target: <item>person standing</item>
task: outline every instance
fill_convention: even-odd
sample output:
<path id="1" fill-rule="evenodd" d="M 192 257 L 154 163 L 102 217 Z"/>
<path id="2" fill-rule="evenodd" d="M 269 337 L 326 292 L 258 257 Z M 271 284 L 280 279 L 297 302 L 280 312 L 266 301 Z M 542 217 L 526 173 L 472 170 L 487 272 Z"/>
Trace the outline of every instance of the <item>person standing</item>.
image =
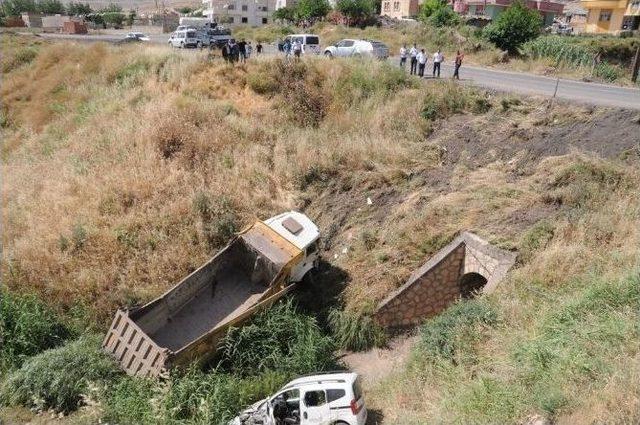
<path id="1" fill-rule="evenodd" d="M 241 63 L 247 62 L 246 61 L 246 56 L 247 58 L 246 51 L 246 46 L 247 44 L 244 38 L 238 44 L 239 51 L 240 55 L 240 59 Z"/>
<path id="2" fill-rule="evenodd" d="M 292 47 L 293 53 L 296 59 L 299 59 L 301 55 L 302 51 L 302 45 L 299 40 L 295 39 L 292 45 Z"/>
<path id="3" fill-rule="evenodd" d="M 239 61 L 240 51 L 239 45 L 232 39 L 229 46 L 230 50 L 230 54 L 231 62 L 234 63 Z"/>
<path id="4" fill-rule="evenodd" d="M 248 41 L 246 47 L 245 46 L 246 52 L 246 57 L 248 60 L 251 56 L 253 49 L 253 48 L 250 41 Z"/>
<path id="5" fill-rule="evenodd" d="M 436 53 L 434 53 L 433 57 L 434 61 L 433 68 L 433 76 L 435 77 L 437 72 L 437 77 L 440 77 L 441 63 L 444 59 L 444 57 L 439 48 Z"/>
<path id="6" fill-rule="evenodd" d="M 283 44 L 283 52 L 284 52 L 286 57 L 288 57 L 290 55 L 291 51 L 291 43 L 290 39 L 286 39 Z"/>
<path id="7" fill-rule="evenodd" d="M 453 78 L 460 80 L 459 74 L 459 70 L 462 64 L 464 56 L 465 55 L 459 51 L 461 50 L 458 50 L 455 58 L 454 67 L 454 71 Z"/>
<path id="8" fill-rule="evenodd" d="M 259 40 L 256 46 L 256 51 L 257 55 L 260 55 L 262 52 L 263 47 L 260 41 Z"/>
<path id="9" fill-rule="evenodd" d="M 418 76 L 422 78 L 423 76 L 424 78 L 424 72 L 427 61 L 427 56 L 424 49 L 421 49 L 417 56 L 418 68 Z"/>
<path id="10" fill-rule="evenodd" d="M 412 75 L 416 74 L 417 68 L 417 58 L 418 50 L 416 45 L 415 42 L 412 48 L 411 48 L 409 53 L 410 59 L 410 75 Z"/>
<path id="11" fill-rule="evenodd" d="M 400 67 L 405 68 L 406 64 L 407 55 L 407 51 L 406 44 L 402 44 L 404 45 L 400 48 L 400 53 L 399 51 L 400 57 Z"/>

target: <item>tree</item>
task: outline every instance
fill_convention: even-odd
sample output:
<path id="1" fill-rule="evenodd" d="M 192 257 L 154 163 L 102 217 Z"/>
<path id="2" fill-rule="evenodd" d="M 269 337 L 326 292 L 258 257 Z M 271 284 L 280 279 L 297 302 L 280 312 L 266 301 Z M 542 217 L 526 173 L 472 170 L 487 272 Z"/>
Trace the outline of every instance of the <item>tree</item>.
<path id="1" fill-rule="evenodd" d="M 277 20 L 287 21 L 291 22 L 295 21 L 296 17 L 296 12 L 295 8 L 291 7 L 282 7 L 284 8 L 277 9 L 273 14 L 273 18 Z"/>
<path id="2" fill-rule="evenodd" d="M 37 5 L 38 7 L 38 11 L 43 14 L 65 14 L 66 11 L 64 6 L 60 0 L 40 0 Z"/>
<path id="3" fill-rule="evenodd" d="M 128 15 L 127 16 L 127 24 L 128 26 L 132 26 L 134 22 L 136 15 L 136 13 L 134 9 L 130 10 Z"/>
<path id="4" fill-rule="evenodd" d="M 371 18 L 375 11 L 375 5 L 373 0 L 338 0 L 336 6 L 337 10 L 349 19 L 351 25 L 365 22 Z"/>
<path id="5" fill-rule="evenodd" d="M 123 10 L 121 6 L 117 4 L 111 3 L 108 6 L 100 10 L 101 13 L 119 13 Z"/>
<path id="6" fill-rule="evenodd" d="M 125 15 L 123 13 L 115 12 L 107 12 L 102 14 L 102 17 L 105 23 L 114 25 L 114 27 L 121 27 L 125 19 Z"/>
<path id="7" fill-rule="evenodd" d="M 498 47 L 512 54 L 517 52 L 518 48 L 524 43 L 537 37 L 540 33 L 543 22 L 541 15 L 535 10 L 527 8 L 521 0 L 517 0 L 512 5 L 499 15 L 495 21 L 484 29 L 485 36 Z"/>
<path id="8" fill-rule="evenodd" d="M 37 12 L 37 5 L 34 0 L 5 0 L 2 4 L 3 13 L 7 16 L 17 16 L 24 12 Z"/>
<path id="9" fill-rule="evenodd" d="M 297 4 L 295 8 L 295 14 L 298 20 L 313 20 L 324 17 L 331 9 L 331 7 L 327 0 L 300 0 Z"/>
<path id="10" fill-rule="evenodd" d="M 428 18 L 428 22 L 432 25 L 436 27 L 454 26 L 460 24 L 460 18 L 458 14 L 453 10 L 451 6 L 446 5 L 434 11 L 432 15 Z"/>
<path id="11" fill-rule="evenodd" d="M 437 10 L 443 7 L 447 4 L 445 0 L 427 0 L 421 5 L 420 9 L 419 16 L 421 20 L 425 21 Z"/>
<path id="12" fill-rule="evenodd" d="M 184 7 L 178 8 L 177 11 L 181 14 L 186 15 L 192 12 L 193 12 L 194 9 L 190 7 L 186 6 Z"/>
<path id="13" fill-rule="evenodd" d="M 93 12 L 91 6 L 87 3 L 82 3 L 70 2 L 67 7 L 67 13 L 72 16 L 81 15 L 88 15 L 92 13 Z"/>

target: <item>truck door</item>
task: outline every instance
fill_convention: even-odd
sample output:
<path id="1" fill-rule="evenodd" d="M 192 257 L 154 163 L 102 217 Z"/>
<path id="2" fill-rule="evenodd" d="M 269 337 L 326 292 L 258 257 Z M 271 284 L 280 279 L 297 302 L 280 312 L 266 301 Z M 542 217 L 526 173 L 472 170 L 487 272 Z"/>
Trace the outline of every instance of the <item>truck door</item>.
<path id="1" fill-rule="evenodd" d="M 331 422 L 330 409 L 326 396 L 325 391 L 317 389 L 318 390 L 306 390 L 304 393 L 301 405 L 301 425 L 327 425 Z"/>

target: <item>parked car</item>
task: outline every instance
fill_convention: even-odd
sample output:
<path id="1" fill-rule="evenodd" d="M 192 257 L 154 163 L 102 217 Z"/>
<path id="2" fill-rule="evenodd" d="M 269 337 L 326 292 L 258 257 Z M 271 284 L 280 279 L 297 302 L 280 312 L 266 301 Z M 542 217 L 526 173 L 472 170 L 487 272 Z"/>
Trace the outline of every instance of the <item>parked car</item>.
<path id="1" fill-rule="evenodd" d="M 302 44 L 302 54 L 320 54 L 321 49 L 319 36 L 312 34 L 293 34 L 285 37 L 282 42 L 283 46 L 287 39 L 292 44 L 295 40 Z"/>
<path id="2" fill-rule="evenodd" d="M 345 425 L 365 425 L 367 417 L 367 412 L 360 384 L 360 379 L 356 373 L 342 372 L 332 372 L 323 374 L 308 375 L 294 380 L 288 383 L 275 394 L 252 405 L 231 421 L 228 425 L 276 425 L 282 423 L 294 425 L 332 425 L 336 424 Z"/>
<path id="3" fill-rule="evenodd" d="M 125 42 L 137 42 L 141 41 L 146 42 L 150 40 L 148 36 L 143 33 L 139 32 L 130 32 L 125 35 L 125 37 L 120 41 Z"/>
<path id="4" fill-rule="evenodd" d="M 328 57 L 354 57 L 365 56 L 374 57 L 378 59 L 387 59 L 389 55 L 389 49 L 384 43 L 372 40 L 344 39 L 334 44 L 336 45 L 326 47 L 323 54 Z"/>
<path id="5" fill-rule="evenodd" d="M 185 48 L 188 47 L 196 47 L 198 43 L 197 31 L 193 29 L 189 29 L 185 30 L 177 30 L 169 37 L 168 44 L 173 47 Z"/>

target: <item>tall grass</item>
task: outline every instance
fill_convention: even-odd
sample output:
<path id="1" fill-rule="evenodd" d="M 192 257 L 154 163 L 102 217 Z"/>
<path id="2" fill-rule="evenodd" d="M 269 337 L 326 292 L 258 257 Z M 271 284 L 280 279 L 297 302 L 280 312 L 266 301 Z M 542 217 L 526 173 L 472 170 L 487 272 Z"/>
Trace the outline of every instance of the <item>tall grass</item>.
<path id="1" fill-rule="evenodd" d="M 100 350 L 101 336 L 84 336 L 61 347 L 48 350 L 30 358 L 24 362 L 20 368 L 10 373 L 0 385 L 0 404 L 5 405 L 22 405 L 40 410 L 49 409 L 65 413 L 76 410 L 87 398 L 96 397 L 94 388 L 111 380 L 116 376 L 121 373 L 113 360 Z"/>
<path id="2" fill-rule="evenodd" d="M 51 348 L 58 346 L 73 335 L 73 331 L 66 325 L 62 323 L 57 314 L 49 307 L 34 295 L 19 295 L 3 290 L 0 294 L 0 370 L 18 367 L 29 357 Z"/>
<path id="3" fill-rule="evenodd" d="M 376 323 L 371 314 L 364 312 L 353 312 L 346 310 L 341 310 L 334 308 L 329 313 L 328 320 L 337 344 L 340 348 L 355 351 L 362 351 L 374 347 L 382 347 L 386 341 L 386 337 L 383 329 Z"/>
<path id="4" fill-rule="evenodd" d="M 522 52 L 526 55 L 534 59 L 541 58 L 552 58 L 558 66 L 561 65 L 573 67 L 586 67 L 592 65 L 595 54 L 586 47 L 572 42 L 568 41 L 567 37 L 553 36 L 545 36 L 526 42 L 521 48 Z"/>

